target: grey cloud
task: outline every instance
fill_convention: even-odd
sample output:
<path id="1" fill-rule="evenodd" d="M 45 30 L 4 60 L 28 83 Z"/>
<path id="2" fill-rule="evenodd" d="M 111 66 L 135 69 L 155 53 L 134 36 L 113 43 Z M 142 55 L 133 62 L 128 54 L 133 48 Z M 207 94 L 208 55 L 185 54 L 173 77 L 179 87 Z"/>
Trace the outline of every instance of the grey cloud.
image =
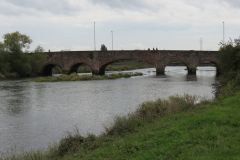
<path id="1" fill-rule="evenodd" d="M 27 10 L 27 9 L 40 11 L 45 12 L 47 12 L 57 14 L 69 14 L 77 11 L 77 8 L 76 8 L 70 4 L 69 3 L 67 0 L 60 0 L 62 1 L 56 0 L 47 0 L 49 1 L 43 0 L 5 0 L 5 4 L 6 3 L 10 4 L 21 9 L 23 9 Z"/>
<path id="2" fill-rule="evenodd" d="M 125 8 L 127 9 L 132 8 L 145 9 L 150 7 L 148 3 L 145 2 L 147 1 L 141 0 L 89 0 L 94 4 L 100 4 L 108 6 L 112 8 L 119 9 L 117 8 L 121 9 Z"/>
<path id="3" fill-rule="evenodd" d="M 226 3 L 227 3 L 232 6 L 235 7 L 240 7 L 240 0 L 221 0 L 224 1 Z"/>
<path id="4" fill-rule="evenodd" d="M 240 0 L 209 0 L 204 3 L 201 2 L 203 1 L 195 0 L 184 0 L 185 3 L 192 5 L 198 8 L 204 9 L 207 4 L 208 6 L 208 3 L 215 3 L 217 5 L 221 5 L 223 6 L 227 4 L 228 5 L 235 8 L 239 8 L 240 6 Z"/>

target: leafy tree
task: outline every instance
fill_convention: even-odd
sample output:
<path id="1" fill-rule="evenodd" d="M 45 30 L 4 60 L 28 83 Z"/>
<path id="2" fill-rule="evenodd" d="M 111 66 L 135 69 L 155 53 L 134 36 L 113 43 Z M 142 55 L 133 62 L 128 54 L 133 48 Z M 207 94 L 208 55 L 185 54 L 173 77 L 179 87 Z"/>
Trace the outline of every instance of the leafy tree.
<path id="1" fill-rule="evenodd" d="M 7 51 L 13 53 L 23 53 L 23 49 L 29 49 L 29 47 L 32 42 L 32 41 L 29 36 L 19 33 L 21 32 L 15 31 L 17 32 L 9 33 L 8 33 L 3 36 L 4 40 L 4 46 Z"/>
<path id="2" fill-rule="evenodd" d="M 46 55 L 42 52 L 44 52 L 44 49 L 40 46 L 39 46 L 35 49 L 34 54 L 26 54 L 29 47 L 32 41 L 29 36 L 22 34 L 18 32 L 15 32 L 11 33 L 5 34 L 3 38 L 4 38 L 3 42 L 4 43 L 0 42 L 0 53 L 12 53 L 10 54 L 0 54 L 0 75 L 2 75 L 5 77 L 10 78 L 23 77 L 36 76 L 40 74 L 42 65 L 46 60 Z"/>
<path id="3" fill-rule="evenodd" d="M 107 47 L 103 44 L 101 46 L 101 51 L 107 51 Z"/>
<path id="4" fill-rule="evenodd" d="M 41 74 L 42 66 L 42 65 L 47 59 L 47 55 L 41 52 L 36 52 L 36 53 L 29 55 L 29 62 L 31 66 L 32 70 L 32 76 L 36 76 L 40 74 Z"/>

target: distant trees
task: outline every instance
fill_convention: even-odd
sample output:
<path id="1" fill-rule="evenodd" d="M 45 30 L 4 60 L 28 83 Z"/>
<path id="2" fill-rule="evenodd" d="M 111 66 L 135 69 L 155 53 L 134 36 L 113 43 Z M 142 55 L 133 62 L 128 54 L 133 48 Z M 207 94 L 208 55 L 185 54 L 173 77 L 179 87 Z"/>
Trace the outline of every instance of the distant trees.
<path id="1" fill-rule="evenodd" d="M 103 44 L 102 43 L 100 50 L 103 51 L 107 51 L 107 47 Z"/>
<path id="2" fill-rule="evenodd" d="M 35 49 L 34 53 L 28 53 L 28 50 L 32 41 L 30 37 L 19 32 L 15 32 L 11 33 L 8 33 L 3 36 L 3 42 L 0 42 L 0 75 L 1 75 L 7 78 L 26 77 L 31 76 L 35 76 L 39 74 L 41 70 L 41 66 L 44 62 L 46 59 L 46 55 L 42 53 L 44 52 L 43 48 L 39 46 Z"/>
<path id="3" fill-rule="evenodd" d="M 36 53 L 43 53 L 44 52 L 44 48 L 40 46 L 37 46 L 35 50 L 33 51 Z"/>

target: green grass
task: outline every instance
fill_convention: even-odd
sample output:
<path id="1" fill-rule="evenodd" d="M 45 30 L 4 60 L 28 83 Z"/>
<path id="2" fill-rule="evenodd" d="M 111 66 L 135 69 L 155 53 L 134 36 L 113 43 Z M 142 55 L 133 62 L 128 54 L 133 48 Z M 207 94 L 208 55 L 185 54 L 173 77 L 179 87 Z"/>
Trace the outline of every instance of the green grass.
<path id="1" fill-rule="evenodd" d="M 40 152 L 29 154 L 23 158 L 21 156 L 19 160 L 25 159 L 30 160 L 56 159 L 63 160 L 149 160 L 214 160 L 240 160 L 240 94 L 210 103 L 204 103 L 195 105 L 195 98 L 190 96 L 182 97 L 173 97 L 168 100 L 160 100 L 153 102 L 144 103 L 136 112 L 129 114 L 129 116 L 116 118 L 115 124 L 111 127 L 107 128 L 105 134 L 98 137 L 90 135 L 85 139 L 78 134 L 69 135 L 61 141 L 59 145 L 45 153 Z"/>
<path id="2" fill-rule="evenodd" d="M 140 76 L 144 75 L 141 73 L 137 73 L 138 72 L 134 73 L 121 73 L 106 75 L 102 76 L 98 75 L 79 75 L 75 74 L 67 75 L 63 75 L 56 77 L 52 76 L 48 77 L 39 77 L 34 79 L 34 81 L 39 82 L 52 82 L 69 81 L 81 81 L 98 80 L 110 80 L 122 78 L 129 78 L 135 76 Z"/>
<path id="3" fill-rule="evenodd" d="M 141 62 L 135 61 L 118 61 L 120 62 L 116 62 L 107 66 L 106 70 L 109 71 L 119 71 L 132 70 L 136 69 L 149 68 L 154 68 L 154 66 L 152 66 L 152 65 Z"/>
<path id="4" fill-rule="evenodd" d="M 144 63 L 140 61 L 122 60 L 124 61 L 113 62 L 115 63 L 110 64 L 106 67 L 106 71 L 123 71 L 139 69 L 148 68 L 154 68 L 154 66 L 146 63 Z M 81 65 L 77 70 L 78 73 L 91 73 L 91 69 L 87 66 L 85 65 Z M 60 69 L 59 71 L 58 69 L 56 73 L 61 73 Z"/>

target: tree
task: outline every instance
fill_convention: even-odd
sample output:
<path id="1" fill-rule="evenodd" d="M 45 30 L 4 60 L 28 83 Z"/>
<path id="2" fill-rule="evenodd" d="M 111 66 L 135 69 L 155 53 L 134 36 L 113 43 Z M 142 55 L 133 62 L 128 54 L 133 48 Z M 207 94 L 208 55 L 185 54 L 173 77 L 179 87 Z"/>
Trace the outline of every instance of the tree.
<path id="1" fill-rule="evenodd" d="M 44 48 L 40 46 L 37 46 L 35 50 L 34 49 L 34 53 L 43 53 L 44 52 Z"/>
<path id="2" fill-rule="evenodd" d="M 226 96 L 233 95 L 236 91 L 240 90 L 240 41 L 238 38 L 237 40 L 228 42 L 228 43 L 222 45 L 220 49 L 219 60 L 220 58 L 220 71 L 221 75 L 219 79 L 220 84 L 221 85 L 217 86 L 217 92 L 216 90 L 217 96 Z"/>
<path id="3" fill-rule="evenodd" d="M 7 51 L 13 53 L 23 53 L 23 49 L 29 49 L 29 47 L 32 42 L 32 41 L 29 36 L 19 33 L 21 32 L 15 31 L 17 32 L 9 33 L 5 34 L 3 38 L 4 38 L 4 46 Z"/>
<path id="4" fill-rule="evenodd" d="M 101 51 L 107 51 L 107 47 L 103 44 L 101 46 Z"/>
<path id="5" fill-rule="evenodd" d="M 225 76 L 225 78 L 227 78 L 231 79 L 237 75 L 240 71 L 240 40 L 238 39 L 237 39 L 233 42 L 231 41 L 226 44 L 223 44 L 220 50 L 220 65 L 221 71 Z"/>
<path id="6" fill-rule="evenodd" d="M 32 41 L 29 36 L 22 34 L 18 32 L 14 32 L 12 33 L 8 33 L 3 36 L 4 40 L 2 44 L 2 42 L 0 42 L 0 53 L 12 53 L 10 54 L 0 54 L 0 74 L 2 74 L 6 77 L 9 78 L 36 76 L 41 72 L 41 68 L 45 61 L 47 56 L 43 53 L 44 51 L 43 47 L 38 46 L 35 50 L 35 54 L 26 54 L 29 47 Z"/>
<path id="7" fill-rule="evenodd" d="M 1 42 L 0 43 L 0 53 L 3 53 L 5 50 L 4 44 Z"/>

